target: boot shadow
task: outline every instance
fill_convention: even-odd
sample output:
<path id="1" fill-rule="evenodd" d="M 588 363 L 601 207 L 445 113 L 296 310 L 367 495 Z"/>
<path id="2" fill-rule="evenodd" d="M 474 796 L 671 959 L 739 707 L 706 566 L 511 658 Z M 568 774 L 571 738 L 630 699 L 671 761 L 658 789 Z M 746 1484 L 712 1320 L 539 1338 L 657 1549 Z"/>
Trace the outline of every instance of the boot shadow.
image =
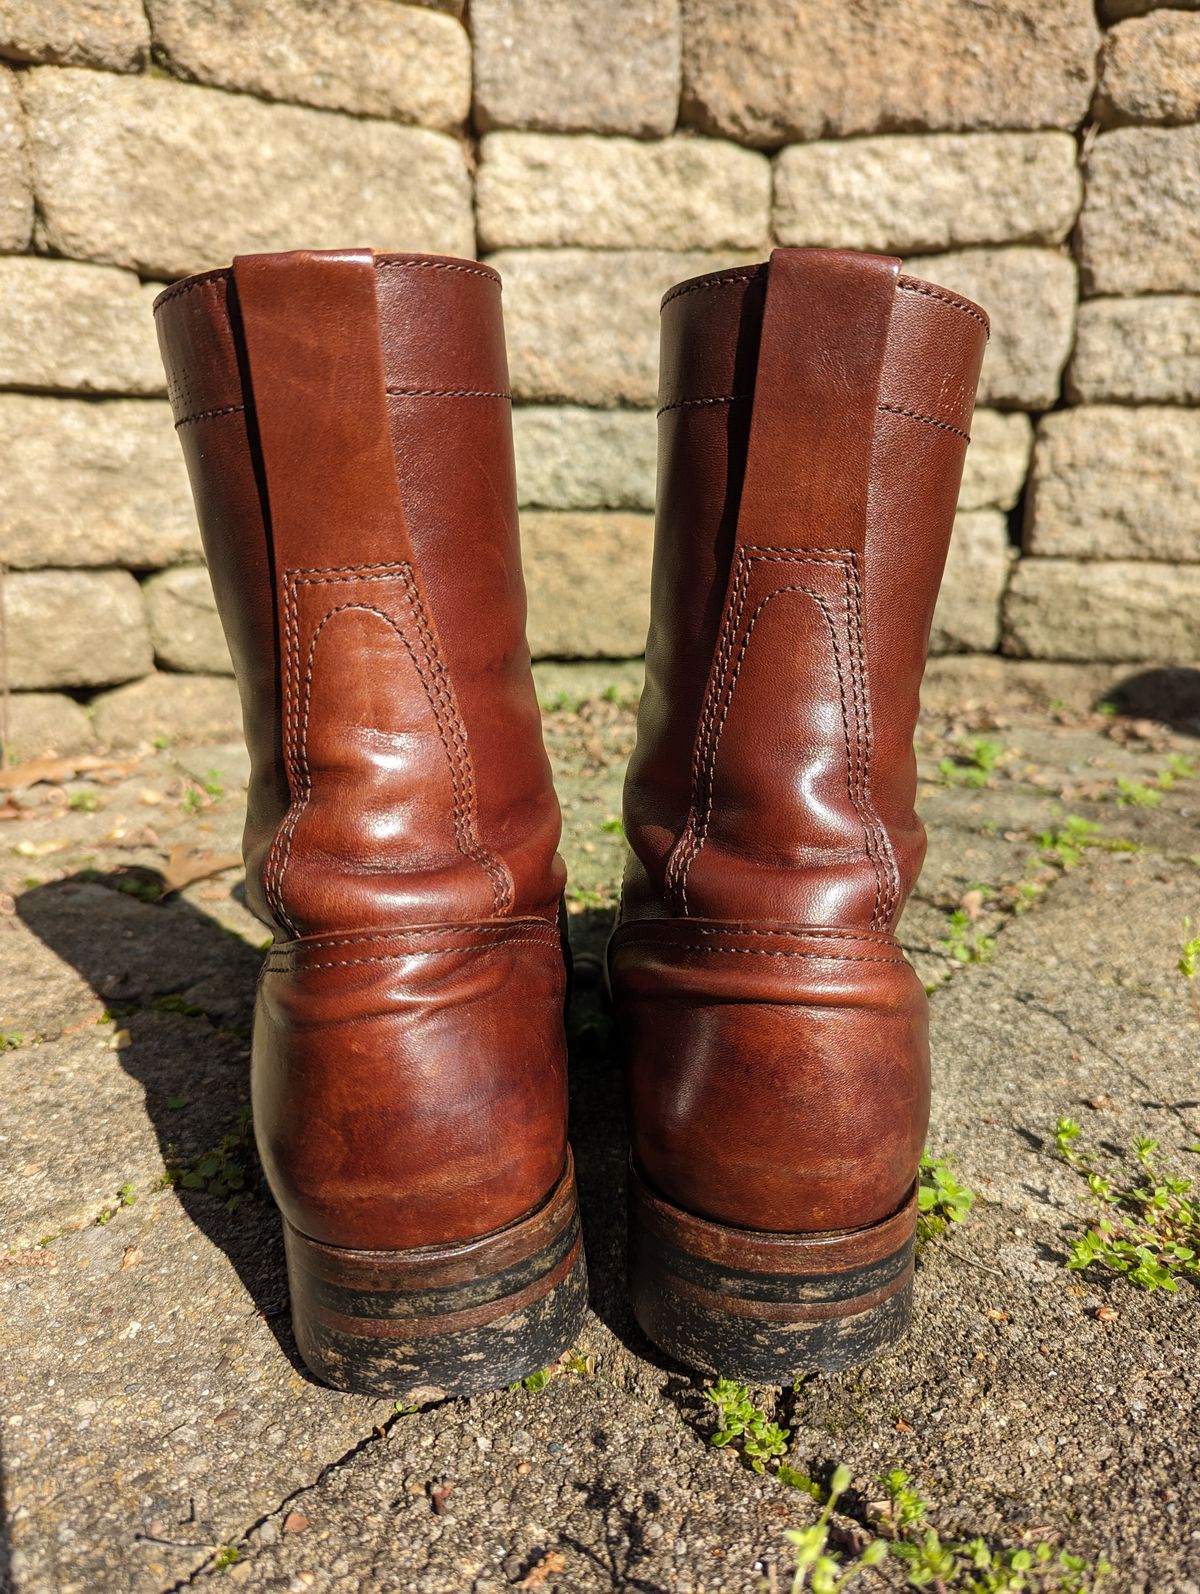
<path id="1" fill-rule="evenodd" d="M 177 895 L 155 901 L 162 882 L 150 869 L 91 870 L 31 889 L 18 898 L 19 917 L 65 962 L 76 969 L 129 1036 L 129 1044 L 114 1055 L 139 1086 L 164 1164 L 179 1175 L 174 1190 L 191 1222 L 229 1258 L 247 1292 L 297 1373 L 316 1383 L 297 1353 L 288 1315 L 288 1285 L 278 1213 L 259 1170 L 249 1119 L 249 1061 L 251 1018 L 262 953 Z M 612 914 L 592 911 L 570 919 L 575 970 L 567 1020 L 570 1049 L 570 1120 L 593 1310 L 633 1354 L 667 1367 L 640 1331 L 628 1303 L 625 1280 L 626 1133 L 622 1066 L 601 972 Z M 242 1169 L 246 1188 L 230 1212 L 227 1194 L 183 1183 L 201 1158 L 228 1147 L 214 1180 L 219 1190 L 226 1165 Z"/>
<path id="2" fill-rule="evenodd" d="M 279 1217 L 259 1170 L 249 1119 L 249 1046 L 254 995 L 262 953 L 178 896 L 157 900 L 160 884 L 152 870 L 88 871 L 31 889 L 18 898 L 17 913 L 42 941 L 83 977 L 130 1039 L 115 1056 L 142 1089 L 145 1110 L 157 1137 L 163 1162 L 176 1175 L 175 1192 L 189 1219 L 227 1258 L 294 1369 L 313 1383 L 296 1350 L 287 1309 L 288 1289 Z M 218 1163 L 210 1175 L 203 1159 L 215 1154 Z"/>
<path id="3" fill-rule="evenodd" d="M 645 1337 L 630 1308 L 626 1274 L 626 1184 L 629 1147 L 626 1120 L 623 1058 L 603 976 L 606 943 L 612 929 L 612 910 L 591 910 L 568 919 L 574 969 L 567 1021 L 569 1052 L 570 1136 L 576 1167 L 582 1227 L 589 1271 L 589 1293 L 591 1308 L 630 1353 L 662 1370 L 676 1371 L 678 1367 Z"/>

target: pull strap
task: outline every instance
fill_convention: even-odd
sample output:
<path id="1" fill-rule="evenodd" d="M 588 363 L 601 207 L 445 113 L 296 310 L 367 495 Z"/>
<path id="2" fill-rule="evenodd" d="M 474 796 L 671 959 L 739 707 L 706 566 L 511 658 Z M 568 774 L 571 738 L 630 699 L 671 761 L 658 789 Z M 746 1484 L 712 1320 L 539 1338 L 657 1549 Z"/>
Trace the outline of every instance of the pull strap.
<path id="1" fill-rule="evenodd" d="M 397 478 L 389 430 L 374 259 L 370 251 L 305 251 L 237 257 L 233 268 L 266 483 L 277 572 L 318 567 L 348 567 L 412 561 L 412 550 Z"/>
<path id="2" fill-rule="evenodd" d="M 747 460 L 736 533 L 737 544 L 861 550 L 865 548 L 867 493 L 878 395 L 900 264 L 898 259 L 838 251 L 776 249 L 770 259 L 753 400 Z"/>

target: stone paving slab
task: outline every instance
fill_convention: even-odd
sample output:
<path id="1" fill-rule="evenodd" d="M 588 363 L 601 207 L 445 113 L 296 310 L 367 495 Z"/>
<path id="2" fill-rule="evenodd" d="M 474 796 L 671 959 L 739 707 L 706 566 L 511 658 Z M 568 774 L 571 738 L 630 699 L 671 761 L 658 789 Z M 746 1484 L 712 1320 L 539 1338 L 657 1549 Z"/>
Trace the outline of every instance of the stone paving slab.
<path id="1" fill-rule="evenodd" d="M 708 1444 L 713 1425 L 701 1380 L 665 1363 L 637 1333 L 623 1291 L 623 1135 L 619 1067 L 596 976 L 621 865 L 620 775 L 632 742 L 636 671 L 616 666 L 543 668 L 538 683 L 564 811 L 578 977 L 571 1019 L 573 1126 L 592 1282 L 591 1311 L 577 1348 L 593 1371 L 407 1415 L 315 1385 L 294 1356 L 277 1222 L 243 1142 L 248 1021 L 263 931 L 240 903 L 236 870 L 162 897 L 155 883 L 177 845 L 236 849 L 247 766 L 238 746 L 164 747 L 126 769 L 16 791 L 17 818 L 0 821 L 0 1032 L 21 1039 L 0 1058 L 8 1082 L 0 1186 L 0 1436 L 14 1594 L 146 1594 L 229 1583 L 262 1590 L 593 1591 L 777 1590 L 791 1585 L 787 1529 L 813 1520 L 814 1502 Z M 1026 1546 L 1045 1538 L 1116 1565 L 1112 1588 L 1194 1594 L 1200 1587 L 1199 1327 L 1194 1285 L 1156 1296 L 1061 1265 L 1087 1211 L 1083 1182 L 1052 1153 L 1056 1117 L 1079 1118 L 1089 1140 L 1117 1148 L 1150 1133 L 1176 1154 L 1200 1138 L 1200 1038 L 1176 964 L 1185 915 L 1200 923 L 1200 779 L 1180 778 L 1153 801 L 1119 802 L 1118 778 L 1149 791 L 1172 757 L 1200 764 L 1200 745 L 1160 724 L 1063 716 L 1037 721 L 980 714 L 923 724 L 918 747 L 931 854 L 903 938 L 933 996 L 936 1097 L 930 1145 L 978 1195 L 970 1221 L 925 1248 L 918 1271 L 916 1330 L 901 1350 L 871 1367 L 757 1395 L 791 1429 L 791 1462 L 820 1479 L 840 1460 L 854 1472 L 850 1511 L 879 1495 L 878 1476 L 900 1464 L 919 1482 L 939 1531 Z M 168 1184 L 224 1139 L 249 1186 L 233 1210 L 206 1189 Z M 994 947 L 984 962 L 960 964 L 947 946 L 951 910 L 967 901 Z M 1076 815 L 1101 827 L 1071 869 L 1045 855 L 1036 838 Z M 981 787 L 941 772 L 943 758 L 969 771 L 976 736 L 1002 746 Z M 896 1564 L 860 1586 L 899 1586 Z"/>

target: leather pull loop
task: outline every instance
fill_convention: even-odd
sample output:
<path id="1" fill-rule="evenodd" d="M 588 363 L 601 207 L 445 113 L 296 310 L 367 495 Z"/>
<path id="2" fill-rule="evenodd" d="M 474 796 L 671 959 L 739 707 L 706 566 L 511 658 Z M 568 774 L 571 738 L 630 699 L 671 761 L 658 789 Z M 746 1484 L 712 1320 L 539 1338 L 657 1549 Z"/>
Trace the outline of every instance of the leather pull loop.
<path id="1" fill-rule="evenodd" d="M 895 258 L 827 250 L 774 250 L 770 258 L 753 399 L 746 470 L 740 502 L 736 536 L 738 544 L 864 550 L 872 441 L 882 371 L 900 264 Z"/>
<path id="2" fill-rule="evenodd" d="M 252 399 L 264 468 L 277 573 L 308 567 L 347 567 L 413 560 L 412 550 L 397 479 L 389 429 L 374 259 L 371 251 L 306 251 L 235 257 L 233 274 L 244 337 Z"/>

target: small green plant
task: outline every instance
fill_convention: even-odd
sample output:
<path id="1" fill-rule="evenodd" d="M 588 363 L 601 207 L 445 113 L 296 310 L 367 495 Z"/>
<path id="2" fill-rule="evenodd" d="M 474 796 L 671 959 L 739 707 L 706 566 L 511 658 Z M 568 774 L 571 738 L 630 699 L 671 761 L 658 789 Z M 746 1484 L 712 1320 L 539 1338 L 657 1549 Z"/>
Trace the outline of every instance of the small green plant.
<path id="1" fill-rule="evenodd" d="M 68 808 L 73 811 L 93 812 L 97 809 L 98 803 L 97 795 L 91 791 L 79 791 L 71 794 L 68 800 Z"/>
<path id="2" fill-rule="evenodd" d="M 1156 775 L 1156 783 L 1161 790 L 1168 791 L 1179 782 L 1194 779 L 1197 772 L 1195 764 L 1191 759 L 1179 754 L 1173 754 L 1168 759 L 1167 766 Z"/>
<path id="3" fill-rule="evenodd" d="M 595 1357 L 568 1348 L 559 1358 L 557 1362 L 535 1372 L 509 1386 L 511 1392 L 521 1388 L 531 1392 L 539 1392 L 557 1378 L 567 1375 L 593 1376 L 596 1369 Z"/>
<path id="4" fill-rule="evenodd" d="M 732 1445 L 756 1473 L 763 1473 L 770 1464 L 777 1463 L 787 1452 L 790 1433 L 770 1419 L 751 1399 L 747 1386 L 727 1379 L 718 1379 L 711 1388 L 705 1391 L 705 1398 L 717 1408 L 717 1429 L 710 1437 L 710 1443 L 719 1449 Z"/>
<path id="5" fill-rule="evenodd" d="M 188 1017 L 206 1017 L 204 1009 L 191 1004 L 179 993 L 166 993 L 156 997 L 154 1003 L 155 1007 L 161 1011 Z"/>
<path id="6" fill-rule="evenodd" d="M 917 1236 L 919 1243 L 925 1243 L 944 1234 L 950 1225 L 965 1222 L 974 1204 L 975 1193 L 955 1179 L 946 1160 L 934 1158 L 925 1150 L 921 1158 L 919 1174 Z"/>
<path id="7" fill-rule="evenodd" d="M 952 1590 L 964 1594 L 1016 1594 L 1033 1589 L 1049 1594 L 1090 1594 L 1112 1568 L 1101 1558 L 1092 1569 L 1083 1559 L 1044 1541 L 1033 1548 L 992 1549 L 982 1538 L 943 1540 L 928 1520 L 929 1509 L 906 1472 L 897 1467 L 881 1481 L 888 1500 L 870 1524 L 885 1536 L 888 1553 L 905 1564 L 908 1587 Z"/>
<path id="8" fill-rule="evenodd" d="M 986 787 L 1005 752 L 1002 743 L 981 736 L 967 737 L 958 755 L 941 758 L 938 767 L 939 775 L 946 784 L 976 788 Z"/>
<path id="9" fill-rule="evenodd" d="M 1131 1179 L 1123 1169 L 1099 1170 L 1079 1149 L 1080 1125 L 1070 1118 L 1059 1118 L 1054 1138 L 1058 1153 L 1083 1176 L 1101 1211 L 1086 1233 L 1073 1242 L 1066 1266 L 1073 1271 L 1095 1266 L 1126 1276 L 1130 1282 L 1148 1291 L 1177 1291 L 1179 1278 L 1200 1281 L 1200 1204 L 1194 1196 L 1195 1179 L 1161 1171 L 1154 1159 L 1160 1145 L 1153 1137 L 1135 1137 L 1131 1149 L 1141 1173 Z"/>
<path id="10" fill-rule="evenodd" d="M 95 1221 L 100 1226 L 106 1226 L 120 1209 L 131 1207 L 136 1204 L 137 1196 L 133 1184 L 128 1182 L 118 1188 L 116 1206 L 103 1208 L 98 1214 Z"/>
<path id="11" fill-rule="evenodd" d="M 241 1560 L 240 1552 L 236 1546 L 232 1544 L 219 1545 L 214 1554 L 212 1564 L 214 1570 L 224 1570 Z"/>
<path id="12" fill-rule="evenodd" d="M 1117 777 L 1117 803 L 1128 806 L 1156 806 L 1163 801 L 1163 792 L 1156 787 L 1125 777 Z"/>
<path id="13" fill-rule="evenodd" d="M 1186 917 L 1183 924 L 1184 937 L 1180 947 L 1180 954 L 1177 965 L 1178 971 L 1187 980 L 1196 1023 L 1200 1023 L 1200 935 L 1191 936 L 1193 926 L 1191 918 Z M 2 1038 L 0 1038 L 0 1049 L 2 1049 Z"/>
<path id="14" fill-rule="evenodd" d="M 249 1183 L 252 1164 L 250 1107 L 242 1107 L 237 1128 L 225 1135 L 214 1148 L 195 1157 L 185 1168 L 169 1167 L 164 1182 L 188 1190 L 201 1191 L 224 1200 L 228 1211 L 234 1212 Z"/>
<path id="15" fill-rule="evenodd" d="M 217 802 L 225 796 L 225 789 L 219 771 L 215 769 L 208 770 L 202 783 L 204 791 L 212 801 Z"/>
<path id="16" fill-rule="evenodd" d="M 609 834 L 624 835 L 623 824 L 621 818 L 610 818 L 601 822 L 600 828 L 603 833 Z"/>
<path id="17" fill-rule="evenodd" d="M 829 1553 L 830 1519 L 838 1500 L 849 1486 L 851 1478 L 850 1469 L 843 1464 L 834 1471 L 827 1499 L 815 1524 L 805 1529 L 787 1531 L 784 1536 L 795 1548 L 796 1560 L 791 1594 L 799 1594 L 807 1588 L 813 1594 L 841 1594 L 865 1569 L 880 1566 L 887 1557 L 888 1547 L 883 1539 L 872 1539 L 852 1562 L 847 1563 Z"/>
<path id="18" fill-rule="evenodd" d="M 966 910 L 960 908 L 952 911 L 948 919 L 948 931 L 941 943 L 952 960 L 963 965 L 987 962 L 993 955 L 996 937 L 985 934 L 974 922 Z"/>
<path id="19" fill-rule="evenodd" d="M 161 751 L 167 749 L 173 744 L 174 738 L 171 734 L 160 733 L 153 738 L 152 745 L 155 750 Z"/>
<path id="20" fill-rule="evenodd" d="M 0 1052 L 15 1050 L 23 1044 L 24 1037 L 21 1033 L 13 1032 L 0 1032 Z"/>
<path id="21" fill-rule="evenodd" d="M 1097 844 L 1100 828 L 1096 823 L 1076 815 L 1068 815 L 1061 828 L 1042 832 L 1036 839 L 1043 858 L 1067 872 L 1078 866 L 1088 848 Z"/>

